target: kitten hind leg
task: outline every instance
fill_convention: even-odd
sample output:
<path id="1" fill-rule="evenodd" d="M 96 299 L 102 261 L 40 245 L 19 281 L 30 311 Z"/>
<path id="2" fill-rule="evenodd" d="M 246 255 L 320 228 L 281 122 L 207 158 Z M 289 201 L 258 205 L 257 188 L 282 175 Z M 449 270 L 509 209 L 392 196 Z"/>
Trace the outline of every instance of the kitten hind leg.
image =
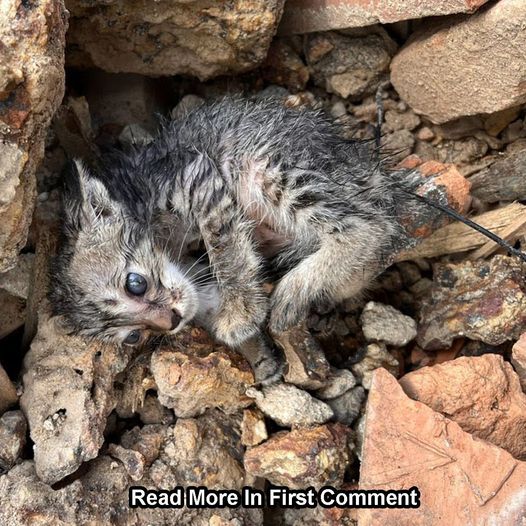
<path id="1" fill-rule="evenodd" d="M 390 233 L 367 224 L 334 234 L 327 234 L 321 238 L 321 244 L 318 250 L 305 258 L 282 278 L 275 288 L 271 297 L 271 306 L 270 331 L 281 332 L 294 326 L 306 318 L 313 303 L 323 299 L 338 301 L 360 294 L 377 272 L 379 255 Z"/>

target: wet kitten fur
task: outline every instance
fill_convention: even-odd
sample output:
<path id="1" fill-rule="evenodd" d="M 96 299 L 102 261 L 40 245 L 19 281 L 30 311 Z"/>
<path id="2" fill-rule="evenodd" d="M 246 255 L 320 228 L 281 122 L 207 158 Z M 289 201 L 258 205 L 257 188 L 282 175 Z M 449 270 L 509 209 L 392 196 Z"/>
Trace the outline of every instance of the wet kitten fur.
<path id="1" fill-rule="evenodd" d="M 275 100 L 226 99 L 199 107 L 183 119 L 165 123 L 155 141 L 125 154 L 110 154 L 93 173 L 78 162 L 64 195 L 63 243 L 54 264 L 51 299 L 55 314 L 63 316 L 75 332 L 122 342 L 133 328 L 141 331 L 141 342 L 152 333 L 175 333 L 189 320 L 199 317 L 223 343 L 238 347 L 260 334 L 270 311 L 269 329 L 279 332 L 298 323 L 307 315 L 312 303 L 327 298 L 335 301 L 358 295 L 375 275 L 378 261 L 391 245 L 399 229 L 395 219 L 396 205 L 408 198 L 390 185 L 370 143 L 345 139 L 343 128 L 319 111 L 287 108 Z M 204 277 L 206 270 L 185 260 L 186 244 L 195 238 L 204 240 L 214 280 Z M 272 256 L 272 265 L 284 273 L 269 298 L 262 288 L 265 256 Z M 142 298 L 126 293 L 125 278 L 131 271 L 146 277 L 148 289 Z"/>

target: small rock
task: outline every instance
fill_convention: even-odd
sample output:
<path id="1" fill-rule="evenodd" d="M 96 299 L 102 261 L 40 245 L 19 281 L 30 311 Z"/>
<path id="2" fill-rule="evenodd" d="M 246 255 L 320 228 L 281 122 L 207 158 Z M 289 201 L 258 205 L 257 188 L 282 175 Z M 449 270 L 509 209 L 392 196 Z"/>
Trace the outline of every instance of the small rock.
<path id="1" fill-rule="evenodd" d="M 0 418 L 0 469 L 7 471 L 11 469 L 15 464 L 26 444 L 27 423 L 23 413 L 19 410 L 5 412 Z"/>
<path id="2" fill-rule="evenodd" d="M 350 370 L 346 369 L 340 369 L 332 368 L 325 386 L 315 391 L 315 396 L 323 400 L 327 400 L 339 397 L 351 389 L 356 386 L 356 379 Z"/>
<path id="3" fill-rule="evenodd" d="M 34 254 L 29 253 L 19 255 L 16 266 L 12 269 L 4 273 L 0 274 L 0 288 L 11 295 L 25 300 L 27 299 L 29 282 L 34 258 Z"/>
<path id="4" fill-rule="evenodd" d="M 339 119 L 347 114 L 347 110 L 345 104 L 341 101 L 336 101 L 332 106 L 330 112 L 331 116 L 335 119 Z"/>
<path id="5" fill-rule="evenodd" d="M 123 145 L 138 145 L 143 146 L 148 144 L 153 141 L 154 137 L 150 132 L 138 124 L 127 124 L 123 129 L 119 135 L 119 142 Z"/>
<path id="6" fill-rule="evenodd" d="M 395 481 L 397 488 L 417 487 L 420 493 L 420 507 L 413 509 L 358 509 L 358 524 L 409 524 L 419 526 L 434 524 L 521 524 L 526 506 L 524 483 L 526 479 L 526 463 L 518 461 L 506 451 L 466 433 L 459 425 L 421 403 L 407 397 L 395 378 L 382 369 L 378 369 L 374 375 L 367 406 L 360 478 L 360 490 L 392 490 Z"/>
<path id="7" fill-rule="evenodd" d="M 375 369 L 382 367 L 398 377 L 399 363 L 387 350 L 385 344 L 381 343 L 372 343 L 367 345 L 365 357 L 360 361 L 352 366 L 352 372 L 359 378 L 362 385 L 365 389 L 369 389 L 371 383 L 372 375 Z"/>
<path id="8" fill-rule="evenodd" d="M 0 415 L 4 413 L 5 411 L 18 402 L 18 397 L 16 389 L 14 385 L 7 374 L 2 366 L 0 364 Z"/>
<path id="9" fill-rule="evenodd" d="M 464 116 L 485 113 L 489 114 L 526 103 L 526 94 L 522 87 L 526 65 L 526 59 L 523 50 L 526 45 L 526 35 L 521 25 L 526 12 L 526 4 L 521 0 L 502 0 L 467 18 L 439 19 L 415 32 L 394 58 L 391 65 L 391 80 L 397 92 L 417 113 L 426 115 L 433 123 L 442 123 Z M 504 55 L 507 63 L 501 62 Z"/>
<path id="10" fill-rule="evenodd" d="M 520 380 L 522 389 L 526 394 L 526 333 L 523 333 L 518 340 L 514 345 L 512 349 L 511 361 Z"/>
<path id="11" fill-rule="evenodd" d="M 330 406 L 334 413 L 334 417 L 337 421 L 347 425 L 351 425 L 360 413 L 363 403 L 366 397 L 364 388 L 362 386 L 357 386 L 338 397 L 326 401 L 329 406 Z"/>
<path id="12" fill-rule="evenodd" d="M 526 459 L 526 395 L 522 392 L 519 380 L 510 364 L 504 361 L 500 355 L 487 354 L 480 357 L 462 357 L 430 367 L 425 367 L 407 374 L 400 379 L 400 383 L 407 395 L 414 399 L 424 403 L 454 421 L 465 431 L 509 451 L 514 456 L 522 460 Z"/>
<path id="13" fill-rule="evenodd" d="M 382 127 L 382 132 L 387 133 L 402 130 L 413 130 L 420 125 L 420 119 L 414 112 L 410 111 L 400 112 L 392 110 L 385 111 L 385 122 Z"/>
<path id="14" fill-rule="evenodd" d="M 252 475 L 265 478 L 275 485 L 282 485 L 292 488 L 305 488 L 309 486 L 320 487 L 326 485 L 338 487 L 343 483 L 343 476 L 349 460 L 348 441 L 350 430 L 341 424 L 328 424 L 312 428 L 293 430 L 289 432 L 279 432 L 261 445 L 251 448 L 246 452 L 244 460 L 246 472 Z"/>
<path id="15" fill-rule="evenodd" d="M 435 136 L 434 132 L 428 127 L 424 125 L 417 133 L 417 139 L 423 141 L 431 141 Z"/>
<path id="16" fill-rule="evenodd" d="M 188 94 L 183 97 L 176 106 L 172 109 L 171 114 L 172 119 L 178 120 L 183 118 L 196 109 L 205 103 L 205 99 L 196 95 L 192 94 Z"/>
<path id="17" fill-rule="evenodd" d="M 110 444 L 108 450 L 109 455 L 121 461 L 131 479 L 135 481 L 142 479 L 145 467 L 145 459 L 143 455 L 137 451 L 131 449 L 127 449 L 119 445 L 114 444 Z"/>
<path id="18" fill-rule="evenodd" d="M 457 165 L 464 163 L 471 163 L 483 157 L 488 151 L 488 146 L 486 142 L 474 137 L 469 137 L 463 139 L 442 141 L 435 147 L 436 157 L 438 161 L 445 163 L 452 163 Z"/>
<path id="19" fill-rule="evenodd" d="M 297 92 L 304 89 L 309 79 L 309 70 L 291 44 L 286 39 L 276 38 L 271 43 L 266 59 L 262 66 L 262 70 L 263 78 L 269 82 L 285 87 L 292 92 Z"/>
<path id="20" fill-rule="evenodd" d="M 241 443 L 245 446 L 256 446 L 267 439 L 268 435 L 263 414 L 258 409 L 252 408 L 243 410 L 243 418 L 241 424 Z"/>
<path id="21" fill-rule="evenodd" d="M 451 346 L 455 338 L 462 336 L 497 346 L 509 340 L 517 339 L 526 329 L 526 297 L 523 287 L 523 275 L 522 264 L 516 258 L 498 255 L 488 260 L 464 261 L 457 264 L 437 264 L 434 273 L 434 285 L 429 296 L 422 300 L 420 309 L 417 342 L 424 350 L 440 350 Z"/>
<path id="22" fill-rule="evenodd" d="M 328 405 L 314 398 L 306 392 L 292 385 L 286 384 L 275 384 L 263 387 L 262 392 L 250 387 L 247 391 L 247 395 L 253 397 L 260 410 L 280 425 L 288 427 L 293 426 L 304 426 L 324 423 L 333 417 L 333 412 Z"/>
<path id="23" fill-rule="evenodd" d="M 385 31 L 378 27 L 374 33 L 345 33 L 329 32 L 307 36 L 306 54 L 311 74 L 315 84 L 325 89 L 330 93 L 334 93 L 344 99 L 359 100 L 365 95 L 374 93 L 389 65 L 390 59 L 396 48 L 396 44 L 390 39 Z"/>
<path id="24" fill-rule="evenodd" d="M 402 262 L 398 262 L 396 266 L 400 273 L 403 284 L 407 289 L 421 278 L 421 273 L 420 269 L 417 264 L 409 261 L 404 261 Z"/>
<path id="25" fill-rule="evenodd" d="M 286 382 L 308 389 L 318 389 L 324 385 L 328 376 L 330 367 L 322 349 L 306 328 L 303 326 L 298 326 L 279 334 L 272 335 L 273 339 L 283 350 L 285 354 L 287 364 L 287 368 L 284 378 Z"/>
<path id="26" fill-rule="evenodd" d="M 247 387 L 253 383 L 254 377 L 249 365 L 242 356 L 221 345 L 214 343 L 202 329 L 188 327 L 178 333 L 170 347 L 163 347 L 153 352 L 151 360 L 151 368 L 158 390 L 159 401 L 165 406 L 172 409 L 178 417 L 187 417 L 202 414 L 206 409 L 217 407 L 228 413 L 234 412 L 251 404 L 251 400 L 245 394 Z"/>
<path id="27" fill-rule="evenodd" d="M 157 396 L 151 394 L 147 394 L 141 407 L 138 408 L 138 414 L 143 424 L 161 424 L 165 425 L 174 423 L 175 419 L 175 416 L 173 411 L 163 406 L 160 402 Z"/>
<path id="28" fill-rule="evenodd" d="M 361 319 L 362 329 L 365 337 L 368 342 L 380 341 L 393 346 L 400 347 L 404 346 L 415 338 L 417 334 L 417 328 L 416 323 L 411 317 L 407 316 L 390 306 L 371 301 L 367 303 L 362 312 Z"/>
<path id="29" fill-rule="evenodd" d="M 413 134 L 408 130 L 400 130 L 387 134 L 382 137 L 382 146 L 391 159 L 395 161 L 401 160 L 403 159 L 412 153 L 415 142 Z"/>

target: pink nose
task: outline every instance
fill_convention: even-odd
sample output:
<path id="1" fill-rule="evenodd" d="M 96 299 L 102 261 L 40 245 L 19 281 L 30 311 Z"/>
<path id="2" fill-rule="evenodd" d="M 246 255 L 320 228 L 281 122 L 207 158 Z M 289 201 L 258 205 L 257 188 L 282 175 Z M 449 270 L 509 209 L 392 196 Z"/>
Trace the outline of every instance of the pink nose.
<path id="1" fill-rule="evenodd" d="M 147 310 L 142 316 L 140 321 L 146 325 L 150 326 L 153 330 L 162 331 L 170 331 L 175 329 L 180 323 L 182 318 L 178 311 L 167 308 L 153 308 Z"/>

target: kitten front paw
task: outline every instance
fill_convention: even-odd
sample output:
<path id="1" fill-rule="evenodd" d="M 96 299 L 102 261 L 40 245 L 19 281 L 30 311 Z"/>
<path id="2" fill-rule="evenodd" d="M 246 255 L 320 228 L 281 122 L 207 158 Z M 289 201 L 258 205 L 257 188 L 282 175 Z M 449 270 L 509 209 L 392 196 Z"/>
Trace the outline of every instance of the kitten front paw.
<path id="1" fill-rule="evenodd" d="M 217 313 L 213 324 L 216 337 L 223 342 L 232 347 L 237 347 L 260 332 L 262 326 L 266 318 L 268 309 L 268 298 L 261 296 L 250 300 L 240 295 L 235 298 L 224 300 L 222 306 Z"/>
<path id="2" fill-rule="evenodd" d="M 255 385 L 270 385 L 281 381 L 285 368 L 285 363 L 282 356 L 272 355 L 263 357 L 253 365 L 253 369 L 255 378 Z"/>

